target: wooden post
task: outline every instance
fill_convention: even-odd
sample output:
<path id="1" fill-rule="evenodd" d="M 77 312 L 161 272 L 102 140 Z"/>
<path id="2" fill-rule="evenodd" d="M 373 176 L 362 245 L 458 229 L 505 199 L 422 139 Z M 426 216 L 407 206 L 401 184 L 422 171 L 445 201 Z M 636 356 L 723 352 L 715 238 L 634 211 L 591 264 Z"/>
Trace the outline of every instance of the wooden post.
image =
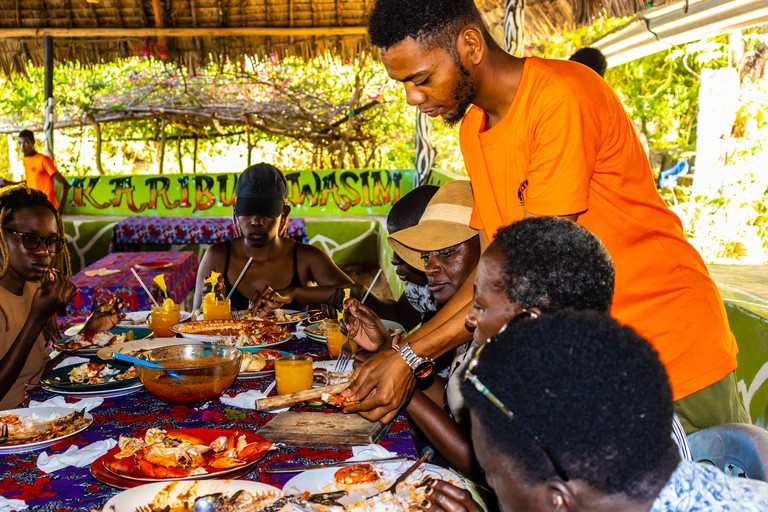
<path id="1" fill-rule="evenodd" d="M 53 111 L 55 103 L 53 95 L 53 67 L 54 61 L 53 38 L 45 35 L 44 42 L 44 119 L 45 154 L 51 158 L 54 159 L 53 142 L 53 130 L 54 126 L 53 117 Z"/>
<path id="2" fill-rule="evenodd" d="M 161 143 L 160 147 L 159 168 L 159 174 L 163 174 L 164 161 L 166 141 L 166 131 L 165 133 L 166 125 L 166 120 L 164 118 L 161 125 Z"/>
<path id="3" fill-rule="evenodd" d="M 253 146 L 251 140 L 251 135 L 250 128 L 247 124 L 246 126 L 247 148 L 247 166 L 249 167 L 251 166 L 252 158 L 252 152 Z"/>
<path id="4" fill-rule="evenodd" d="M 103 169 L 101 157 L 102 147 L 102 138 L 101 133 L 100 126 L 93 115 L 88 115 L 89 120 L 93 126 L 96 140 L 95 156 L 96 162 L 96 168 L 100 175 L 104 175 L 105 174 Z"/>
<path id="5" fill-rule="evenodd" d="M 183 169 L 182 152 L 181 150 L 182 142 L 181 136 L 179 136 L 177 140 L 177 161 L 179 168 L 180 173 L 184 173 Z"/>
<path id="6" fill-rule="evenodd" d="M 164 25 L 163 20 L 162 9 L 160 4 L 160 0 L 152 0 L 153 9 L 155 20 L 155 24 L 156 28 L 163 28 Z M 167 44 L 165 36 L 158 36 L 158 43 L 161 49 L 165 52 L 167 51 Z"/>
<path id="7" fill-rule="evenodd" d="M 198 142 L 198 135 L 199 134 L 195 133 L 194 138 L 193 159 L 193 175 L 197 172 L 196 168 L 197 164 Z"/>

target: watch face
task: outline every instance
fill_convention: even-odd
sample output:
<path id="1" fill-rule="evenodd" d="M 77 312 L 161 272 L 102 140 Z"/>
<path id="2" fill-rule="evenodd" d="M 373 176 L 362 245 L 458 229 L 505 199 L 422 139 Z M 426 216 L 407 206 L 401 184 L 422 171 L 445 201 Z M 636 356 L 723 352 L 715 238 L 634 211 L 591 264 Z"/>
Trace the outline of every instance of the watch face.
<path id="1" fill-rule="evenodd" d="M 435 363 L 432 361 L 422 361 L 413 371 L 414 377 L 417 379 L 423 379 L 429 377 L 434 371 L 435 367 Z"/>

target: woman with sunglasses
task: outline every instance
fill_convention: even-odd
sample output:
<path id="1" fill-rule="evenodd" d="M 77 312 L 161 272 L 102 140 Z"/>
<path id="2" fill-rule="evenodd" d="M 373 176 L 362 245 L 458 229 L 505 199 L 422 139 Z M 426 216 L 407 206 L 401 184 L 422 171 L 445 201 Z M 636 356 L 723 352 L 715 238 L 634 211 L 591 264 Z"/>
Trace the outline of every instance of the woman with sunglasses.
<path id="1" fill-rule="evenodd" d="M 69 280 L 71 271 L 61 218 L 44 193 L 22 185 L 7 190 L 0 194 L 0 296 L 0 410 L 15 408 L 23 401 L 26 384 L 37 384 L 45 370 L 46 364 L 50 359 L 45 348 L 45 342 L 61 338 L 55 313 L 74 296 L 76 288 Z M 98 329 L 109 328 L 115 324 L 117 311 L 93 314 L 85 328 Z"/>

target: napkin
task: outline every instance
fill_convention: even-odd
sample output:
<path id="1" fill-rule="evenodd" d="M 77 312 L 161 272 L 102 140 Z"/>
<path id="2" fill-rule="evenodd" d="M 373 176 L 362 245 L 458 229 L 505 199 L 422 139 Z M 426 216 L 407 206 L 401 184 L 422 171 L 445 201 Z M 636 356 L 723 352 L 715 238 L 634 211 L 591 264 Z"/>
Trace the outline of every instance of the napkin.
<path id="1" fill-rule="evenodd" d="M 46 473 L 50 473 L 69 466 L 83 467 L 89 465 L 118 444 L 113 438 L 101 441 L 95 442 L 79 449 L 75 444 L 70 446 L 67 451 L 59 454 L 49 455 L 46 451 L 40 454 L 37 461 L 37 467 L 42 471 Z"/>
<path id="2" fill-rule="evenodd" d="M 347 460 L 353 461 L 366 460 L 381 459 L 385 458 L 396 457 L 398 454 L 389 451 L 377 444 L 370 444 L 366 446 L 353 446 L 352 448 L 353 456 Z"/>
<path id="3" fill-rule="evenodd" d="M 226 405 L 232 406 L 245 409 L 256 410 L 256 405 L 255 404 L 256 400 L 266 398 L 274 386 L 274 382 L 263 392 L 255 389 L 250 391 L 244 392 L 234 396 L 223 395 L 219 400 Z M 290 406 L 285 408 L 277 409 L 262 412 L 274 414 L 289 410 Z"/>
<path id="4" fill-rule="evenodd" d="M 305 332 L 305 326 L 301 324 L 298 324 L 295 329 L 294 336 L 298 339 L 306 339 L 307 337 L 306 333 Z"/>
<path id="5" fill-rule="evenodd" d="M 22 500 L 6 498 L 0 495 L 0 512 L 4 512 L 19 511 L 28 508 L 24 501 Z"/>
<path id="6" fill-rule="evenodd" d="M 79 411 L 83 409 L 90 411 L 103 403 L 104 399 L 100 397 L 88 397 L 74 403 L 67 403 L 62 395 L 43 402 L 30 401 L 29 408 L 40 407 L 62 407 L 71 408 Z"/>
<path id="7" fill-rule="evenodd" d="M 53 369 L 57 369 L 66 366 L 89 362 L 89 359 L 80 357 L 68 357 L 62 361 L 59 365 L 58 365 Z"/>
<path id="8" fill-rule="evenodd" d="M 112 270 L 104 268 L 99 269 L 91 270 L 87 270 L 83 272 L 87 276 L 91 277 L 96 276 L 107 276 L 115 274 L 121 271 L 117 269 L 112 269 Z"/>

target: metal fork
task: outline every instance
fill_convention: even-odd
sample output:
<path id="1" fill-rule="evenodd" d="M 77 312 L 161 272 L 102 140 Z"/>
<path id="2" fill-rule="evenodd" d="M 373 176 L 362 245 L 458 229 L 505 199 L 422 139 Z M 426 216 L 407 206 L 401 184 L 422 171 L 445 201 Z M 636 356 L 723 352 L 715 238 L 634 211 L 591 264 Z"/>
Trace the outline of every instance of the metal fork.
<path id="1" fill-rule="evenodd" d="M 335 371 L 340 372 L 346 371 L 346 368 L 351 361 L 352 357 L 352 349 L 351 345 L 349 341 L 350 337 L 350 331 L 348 331 L 346 341 L 341 348 L 339 355 L 335 363 Z"/>
<path id="2" fill-rule="evenodd" d="M 7 424 L 4 424 L 2 428 L 1 430 L 0 428 L 0 445 L 7 443 L 9 441 L 8 426 Z"/>

